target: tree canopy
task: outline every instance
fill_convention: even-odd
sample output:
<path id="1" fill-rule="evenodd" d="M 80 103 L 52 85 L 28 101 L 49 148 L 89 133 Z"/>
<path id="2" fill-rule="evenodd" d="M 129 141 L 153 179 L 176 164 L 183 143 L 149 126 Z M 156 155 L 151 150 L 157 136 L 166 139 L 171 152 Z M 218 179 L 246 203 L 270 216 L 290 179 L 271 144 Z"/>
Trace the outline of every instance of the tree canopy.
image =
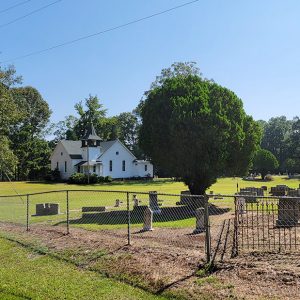
<path id="1" fill-rule="evenodd" d="M 19 179 L 31 179 L 43 177 L 47 171 L 49 164 L 50 149 L 48 143 L 44 140 L 43 131 L 48 123 L 51 113 L 48 103 L 44 100 L 39 92 L 34 87 L 26 87 L 11 88 L 11 93 L 18 108 L 22 113 L 21 117 L 15 126 L 11 126 L 9 137 L 13 146 L 14 152 L 18 159 L 17 172 L 16 177 Z"/>
<path id="2" fill-rule="evenodd" d="M 253 160 L 253 169 L 261 174 L 262 179 L 264 179 L 268 172 L 274 172 L 279 166 L 278 160 L 276 158 L 271 152 L 265 149 L 259 149 L 255 154 Z"/>
<path id="3" fill-rule="evenodd" d="M 244 174 L 248 171 L 250 160 L 260 141 L 261 135 L 260 127 L 252 118 L 245 113 L 241 100 L 231 91 L 211 81 L 203 79 L 200 75 L 186 73 L 180 74 L 176 73 L 163 80 L 160 86 L 156 86 L 146 93 L 141 110 L 142 123 L 140 133 L 140 145 L 147 156 L 151 158 L 154 164 L 168 171 L 175 176 L 181 178 L 188 186 L 192 194 L 204 194 L 205 190 L 215 182 L 218 176 Z"/>
<path id="4" fill-rule="evenodd" d="M 8 137 L 10 132 L 11 126 L 15 125 L 19 120 L 22 114 L 18 108 L 10 91 L 9 86 L 20 81 L 21 78 L 15 76 L 15 71 L 13 67 L 10 67 L 6 69 L 0 69 L 0 134 L 0 171 L 3 177 L 4 174 L 9 175 L 13 174 L 15 168 L 17 164 L 17 158 L 12 150 L 11 143 Z"/>

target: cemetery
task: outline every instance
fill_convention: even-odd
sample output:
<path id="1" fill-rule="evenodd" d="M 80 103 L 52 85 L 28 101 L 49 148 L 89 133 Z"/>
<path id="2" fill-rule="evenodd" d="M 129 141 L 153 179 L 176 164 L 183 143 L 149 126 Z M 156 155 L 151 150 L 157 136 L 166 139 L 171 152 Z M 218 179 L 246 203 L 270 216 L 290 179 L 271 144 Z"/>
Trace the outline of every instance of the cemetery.
<path id="1" fill-rule="evenodd" d="M 29 195 L 29 231 L 25 235 L 26 227 L 17 225 L 26 224 L 26 218 L 16 218 L 26 212 L 26 196 L 23 204 L 19 197 L 13 196 L 8 202 L 14 203 L 14 214 L 9 216 L 6 204 L 8 199 L 4 198 L 0 200 L 3 205 L 0 214 L 9 221 L 1 224 L 1 230 L 19 237 L 23 241 L 34 239 L 58 255 L 64 255 L 73 249 L 71 259 L 84 259 L 85 254 L 100 248 L 104 251 L 112 254 L 106 255 L 95 260 L 109 276 L 120 276 L 120 274 L 138 277 L 149 290 L 157 292 L 159 287 L 164 287 L 194 272 L 197 266 L 207 263 L 207 230 L 209 230 L 210 258 L 218 268 L 224 266 L 235 266 L 217 275 L 224 283 L 238 272 L 243 272 L 244 264 L 254 252 L 258 251 L 262 256 L 252 259 L 256 271 L 261 272 L 260 278 L 266 282 L 270 279 L 264 277 L 262 261 L 270 262 L 270 253 L 277 253 L 286 264 L 286 270 L 293 267 L 289 257 L 299 252 L 300 237 L 299 226 L 300 210 L 299 181 L 291 182 L 294 184 L 267 183 L 266 188 L 259 184 L 240 183 L 239 192 L 226 193 L 216 185 L 208 192 L 208 215 L 205 211 L 202 198 L 193 196 L 181 186 L 178 190 L 171 193 L 162 193 L 154 184 L 149 188 L 150 192 L 142 191 L 132 192 L 97 189 L 87 190 L 66 190 Z M 44 211 L 42 215 L 36 213 L 37 208 L 50 208 L 54 203 L 55 214 Z M 285 269 L 281 269 L 274 264 L 279 278 L 284 278 Z M 224 183 L 233 185 L 233 179 L 224 179 Z M 85 264 L 94 268 L 94 264 L 87 259 Z M 282 190 L 286 192 L 278 196 L 272 194 Z M 181 286 L 186 287 L 189 281 L 184 281 Z M 235 282 L 244 283 L 241 278 Z M 227 289 L 222 289 L 222 293 L 227 293 Z M 133 278 L 132 284 L 138 284 Z M 175 181 L 172 186 L 179 186 Z M 234 249 L 238 250 L 233 256 Z"/>

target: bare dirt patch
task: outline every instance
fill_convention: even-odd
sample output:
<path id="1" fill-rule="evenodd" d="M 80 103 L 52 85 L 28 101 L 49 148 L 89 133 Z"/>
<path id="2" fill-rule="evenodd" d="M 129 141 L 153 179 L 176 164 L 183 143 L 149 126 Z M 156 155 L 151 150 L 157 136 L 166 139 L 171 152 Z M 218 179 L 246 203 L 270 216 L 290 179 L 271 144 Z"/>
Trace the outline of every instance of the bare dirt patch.
<path id="1" fill-rule="evenodd" d="M 80 262 L 81 267 L 87 267 L 113 277 L 117 277 L 149 289 L 153 291 L 157 291 L 165 286 L 173 283 L 193 274 L 197 271 L 200 264 L 203 264 L 204 250 L 204 235 L 190 235 L 189 229 L 174 229 L 162 228 L 149 232 L 141 232 L 133 230 L 131 247 L 127 245 L 127 239 L 126 230 L 121 229 L 115 230 L 90 231 L 77 228 L 72 228 L 71 233 L 66 236 L 64 227 L 42 225 L 32 226 L 28 233 L 21 227 L 11 224 L 2 224 L 0 226 L 1 230 L 13 235 L 19 240 L 20 239 L 25 242 L 32 242 L 46 248 L 51 252 L 59 254 L 68 259 L 75 262 Z M 104 254 L 95 255 L 96 252 Z"/>
<path id="2" fill-rule="evenodd" d="M 210 274 L 201 271 L 197 273 L 199 266 L 204 266 L 204 234 L 190 235 L 190 229 L 180 229 L 160 228 L 150 232 L 142 233 L 137 230 L 133 230 L 131 247 L 127 245 L 126 229 L 93 231 L 76 228 L 72 228 L 70 235 L 65 235 L 65 227 L 44 225 L 32 226 L 30 232 L 26 233 L 25 229 L 16 225 L 2 223 L 0 226 L 1 232 L 23 243 L 38 245 L 61 258 L 72 262 L 83 268 L 87 268 L 150 290 L 167 295 L 176 296 L 181 299 L 299 299 L 300 291 L 300 252 L 294 253 L 268 253 L 256 252 L 241 254 L 236 258 L 230 259 L 230 255 L 225 255 L 223 263 L 217 262 L 214 271 Z M 228 245 L 232 244 L 229 239 Z"/>

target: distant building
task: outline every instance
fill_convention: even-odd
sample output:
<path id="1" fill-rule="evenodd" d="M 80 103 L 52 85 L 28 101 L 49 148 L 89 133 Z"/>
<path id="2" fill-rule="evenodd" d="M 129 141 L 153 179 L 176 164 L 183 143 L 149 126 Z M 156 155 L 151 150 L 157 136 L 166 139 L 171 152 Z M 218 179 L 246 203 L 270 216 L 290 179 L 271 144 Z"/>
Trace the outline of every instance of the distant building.
<path id="1" fill-rule="evenodd" d="M 153 166 L 149 161 L 143 160 L 138 160 L 127 147 L 118 140 L 109 141 L 103 142 L 96 133 L 93 125 L 91 124 L 85 135 L 80 141 L 62 140 L 57 144 L 50 158 L 51 160 L 51 170 L 59 169 L 61 176 L 61 178 L 66 180 L 74 173 L 95 174 L 99 176 L 110 176 L 114 179 L 119 178 L 142 177 L 153 177 Z"/>

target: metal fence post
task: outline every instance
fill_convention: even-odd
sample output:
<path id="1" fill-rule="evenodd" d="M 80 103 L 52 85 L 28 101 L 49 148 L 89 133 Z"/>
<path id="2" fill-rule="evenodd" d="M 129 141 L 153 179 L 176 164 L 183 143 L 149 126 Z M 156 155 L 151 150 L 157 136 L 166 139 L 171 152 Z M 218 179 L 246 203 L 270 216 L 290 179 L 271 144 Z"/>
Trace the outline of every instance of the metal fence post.
<path id="1" fill-rule="evenodd" d="M 129 196 L 129 192 L 127 192 L 127 229 L 128 241 L 128 245 L 131 245 L 131 227 L 130 229 L 131 223 L 130 206 Z"/>
<path id="2" fill-rule="evenodd" d="M 211 259 L 211 242 L 210 229 L 209 216 L 208 199 L 209 199 L 207 195 L 204 195 L 204 213 L 205 231 L 205 243 L 206 259 L 207 263 L 210 263 Z"/>
<path id="3" fill-rule="evenodd" d="M 69 192 L 67 189 L 66 194 L 66 207 L 67 223 L 67 234 L 68 234 L 70 233 L 69 228 Z"/>
<path id="4" fill-rule="evenodd" d="M 234 197 L 234 207 L 235 211 L 234 224 L 233 243 L 232 252 L 231 257 L 236 257 L 238 254 L 238 214 L 237 201 L 237 197 Z"/>
<path id="5" fill-rule="evenodd" d="M 29 231 L 29 194 L 27 194 L 26 205 L 26 231 Z"/>

